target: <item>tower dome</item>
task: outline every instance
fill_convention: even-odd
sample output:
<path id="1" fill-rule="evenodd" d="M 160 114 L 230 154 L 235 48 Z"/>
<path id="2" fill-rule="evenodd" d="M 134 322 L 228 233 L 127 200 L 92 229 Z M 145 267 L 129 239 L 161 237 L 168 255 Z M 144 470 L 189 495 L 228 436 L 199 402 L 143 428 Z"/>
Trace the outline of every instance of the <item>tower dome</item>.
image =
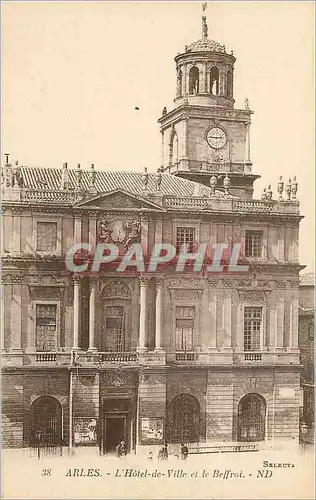
<path id="1" fill-rule="evenodd" d="M 228 108 L 233 108 L 234 104 L 233 93 L 233 75 L 235 58 L 232 52 L 228 55 L 225 45 L 208 38 L 208 28 L 206 20 L 206 16 L 202 16 L 202 38 L 186 46 L 184 52 L 178 54 L 175 58 L 177 73 L 177 90 L 175 102 L 178 106 L 186 103 L 198 105 L 216 106 Z"/>

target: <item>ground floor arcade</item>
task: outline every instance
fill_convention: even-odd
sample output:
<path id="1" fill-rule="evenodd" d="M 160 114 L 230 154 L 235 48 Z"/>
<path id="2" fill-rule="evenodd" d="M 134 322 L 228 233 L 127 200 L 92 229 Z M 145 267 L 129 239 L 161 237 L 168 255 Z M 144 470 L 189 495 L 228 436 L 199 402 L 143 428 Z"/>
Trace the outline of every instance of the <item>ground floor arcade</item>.
<path id="1" fill-rule="evenodd" d="M 3 375 L 3 446 L 8 447 L 26 447 L 36 445 L 39 441 L 73 447 L 82 446 L 97 447 L 101 453 L 112 453 L 120 441 L 125 440 L 129 453 L 148 446 L 158 446 L 166 442 L 172 446 L 183 442 L 193 446 L 205 443 L 230 442 L 260 442 L 279 439 L 298 443 L 299 431 L 299 374 L 295 369 L 275 368 L 232 369 L 164 367 L 146 368 L 115 368 L 104 370 L 74 368 L 68 369 L 6 371 Z"/>

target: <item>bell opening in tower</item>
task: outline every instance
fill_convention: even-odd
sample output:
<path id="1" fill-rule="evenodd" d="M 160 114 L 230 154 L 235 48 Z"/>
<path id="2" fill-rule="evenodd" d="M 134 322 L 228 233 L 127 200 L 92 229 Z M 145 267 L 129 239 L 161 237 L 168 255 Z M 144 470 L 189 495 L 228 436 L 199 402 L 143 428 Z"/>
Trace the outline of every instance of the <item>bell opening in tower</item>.
<path id="1" fill-rule="evenodd" d="M 189 73 L 189 91 L 190 95 L 194 95 L 199 93 L 199 70 L 196 66 L 192 66 Z"/>
<path id="2" fill-rule="evenodd" d="M 219 70 L 217 66 L 213 66 L 211 69 L 210 76 L 210 91 L 211 95 L 218 95 L 219 93 Z"/>

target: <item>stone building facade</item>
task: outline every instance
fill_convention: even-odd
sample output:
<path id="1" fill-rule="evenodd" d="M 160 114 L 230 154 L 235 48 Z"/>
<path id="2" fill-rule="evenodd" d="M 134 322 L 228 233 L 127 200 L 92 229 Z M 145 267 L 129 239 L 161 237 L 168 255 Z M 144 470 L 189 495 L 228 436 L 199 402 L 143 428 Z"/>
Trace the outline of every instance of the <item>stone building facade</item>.
<path id="1" fill-rule="evenodd" d="M 2 244 L 4 304 L 3 337 L 3 445 L 10 447 L 29 446 L 41 440 L 71 446 L 89 445 L 103 453 L 112 452 L 118 442 L 124 439 L 130 451 L 167 442 L 178 447 L 181 441 L 193 446 L 238 442 L 298 442 L 300 381 L 298 338 L 298 304 L 299 276 L 298 245 L 300 216 L 296 180 L 286 185 L 280 179 L 275 199 L 269 186 L 260 200 L 253 199 L 253 183 L 258 176 L 254 174 L 250 154 L 250 128 L 252 112 L 247 101 L 243 110 L 234 109 L 233 80 L 235 57 L 220 44 L 209 39 L 204 18 L 201 40 L 190 45 L 175 58 L 177 69 L 177 93 L 173 111 L 164 110 L 159 120 L 162 140 L 161 164 L 156 173 L 116 172 L 67 168 L 34 168 L 12 164 L 7 155 L 2 176 L 3 236 Z M 189 261 L 182 272 L 177 272 L 172 262 L 153 270 L 148 270 L 148 261 L 155 244 L 173 244 L 178 251 L 183 243 L 192 255 L 200 244 L 206 244 L 211 254 L 214 244 L 226 244 L 227 255 L 223 255 L 221 272 L 209 272 L 205 266 L 196 271 Z M 141 272 L 134 267 L 119 271 L 112 265 L 104 265 L 99 272 L 93 272 L 91 258 L 98 242 L 115 244 L 121 257 L 135 243 L 141 244 L 145 265 Z M 88 264 L 84 271 L 71 272 L 66 264 L 69 248 L 82 242 L 88 245 L 75 256 L 77 265 Z M 241 245 L 239 263 L 248 268 L 242 272 L 228 267 L 234 243 Z"/>
<path id="2" fill-rule="evenodd" d="M 299 298 L 299 338 L 300 360 L 303 368 L 301 372 L 301 422 L 307 423 L 309 430 L 308 438 L 313 440 L 314 422 L 314 336 L 314 322 L 315 300 L 315 277 L 314 273 L 306 273 L 301 275 L 300 281 Z"/>

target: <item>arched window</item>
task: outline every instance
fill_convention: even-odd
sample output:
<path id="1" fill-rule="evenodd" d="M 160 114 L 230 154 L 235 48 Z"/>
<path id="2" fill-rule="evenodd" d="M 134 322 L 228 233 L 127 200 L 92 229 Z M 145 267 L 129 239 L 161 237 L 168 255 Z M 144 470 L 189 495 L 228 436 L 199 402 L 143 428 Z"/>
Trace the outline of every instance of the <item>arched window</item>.
<path id="1" fill-rule="evenodd" d="M 169 436 L 170 442 L 177 443 L 187 443 L 198 442 L 199 438 L 199 429 L 200 407 L 196 398 L 188 394 L 180 394 L 174 398 L 170 404 L 169 411 Z"/>
<path id="2" fill-rule="evenodd" d="M 210 77 L 210 91 L 211 95 L 218 95 L 219 93 L 219 71 L 218 67 L 214 66 L 211 68 Z"/>
<path id="3" fill-rule="evenodd" d="M 228 69 L 226 77 L 227 85 L 227 95 L 230 97 L 232 97 L 233 93 L 233 84 L 232 71 Z"/>
<path id="4" fill-rule="evenodd" d="M 189 94 L 193 95 L 199 93 L 199 70 L 196 66 L 192 66 L 189 72 Z"/>
<path id="5" fill-rule="evenodd" d="M 44 396 L 35 400 L 32 405 L 30 413 L 31 423 L 30 444 L 33 445 L 40 443 L 44 443 L 48 445 L 56 445 L 61 444 L 62 430 L 62 409 L 58 400 L 50 396 Z"/>
<path id="6" fill-rule="evenodd" d="M 239 403 L 238 410 L 238 440 L 250 442 L 253 441 L 263 441 L 265 438 L 265 427 L 266 405 L 264 398 L 258 394 L 249 394 L 244 396 Z"/>
<path id="7" fill-rule="evenodd" d="M 178 137 L 175 131 L 172 131 L 170 135 L 169 148 L 169 165 L 171 166 L 177 163 L 178 161 Z"/>
<path id="8" fill-rule="evenodd" d="M 124 352 L 126 349 L 126 338 L 131 336 L 131 332 L 127 330 L 128 321 L 127 320 L 127 311 L 130 306 L 131 292 L 126 284 L 119 282 L 112 282 L 103 288 L 102 297 L 104 300 L 103 315 L 103 319 L 102 323 L 103 327 L 103 332 L 101 342 L 101 348 L 103 352 Z"/>

